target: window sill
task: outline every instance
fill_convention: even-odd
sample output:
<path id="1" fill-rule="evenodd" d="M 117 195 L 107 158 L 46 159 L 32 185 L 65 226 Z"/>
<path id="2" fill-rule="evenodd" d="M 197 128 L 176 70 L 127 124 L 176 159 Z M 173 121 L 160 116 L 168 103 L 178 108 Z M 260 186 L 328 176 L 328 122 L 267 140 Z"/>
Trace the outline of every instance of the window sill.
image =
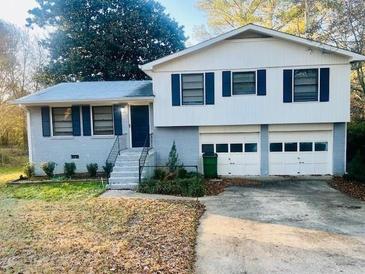
<path id="1" fill-rule="evenodd" d="M 54 140 L 73 140 L 74 138 L 74 136 L 52 136 L 51 139 Z"/>
<path id="2" fill-rule="evenodd" d="M 114 139 L 115 137 L 115 135 L 94 135 L 90 137 L 93 139 Z"/>

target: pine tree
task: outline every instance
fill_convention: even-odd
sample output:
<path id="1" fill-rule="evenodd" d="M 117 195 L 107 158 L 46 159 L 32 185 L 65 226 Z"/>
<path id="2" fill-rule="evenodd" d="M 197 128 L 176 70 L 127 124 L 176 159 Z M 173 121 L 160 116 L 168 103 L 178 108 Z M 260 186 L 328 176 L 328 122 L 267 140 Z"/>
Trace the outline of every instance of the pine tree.
<path id="1" fill-rule="evenodd" d="M 179 165 L 179 157 L 177 152 L 176 147 L 175 141 L 174 141 L 170 151 L 169 154 L 168 161 L 166 165 L 168 166 L 170 172 L 175 172 L 177 168 Z"/>

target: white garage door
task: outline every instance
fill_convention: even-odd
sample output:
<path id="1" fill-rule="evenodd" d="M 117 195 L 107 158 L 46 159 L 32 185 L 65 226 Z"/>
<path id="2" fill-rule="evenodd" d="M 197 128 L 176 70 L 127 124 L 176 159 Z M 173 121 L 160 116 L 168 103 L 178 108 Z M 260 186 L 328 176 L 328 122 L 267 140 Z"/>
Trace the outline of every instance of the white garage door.
<path id="1" fill-rule="evenodd" d="M 312 131 L 310 132 L 273 132 L 269 133 L 269 175 L 323 175 L 332 173 L 332 137 L 332 131 Z"/>
<path id="2" fill-rule="evenodd" d="M 214 133 L 216 134 L 209 133 L 209 134 L 200 134 L 200 150 L 201 154 L 205 152 L 214 152 L 218 154 L 218 175 L 225 176 L 233 176 L 256 175 L 260 174 L 259 138 L 259 133 Z"/>

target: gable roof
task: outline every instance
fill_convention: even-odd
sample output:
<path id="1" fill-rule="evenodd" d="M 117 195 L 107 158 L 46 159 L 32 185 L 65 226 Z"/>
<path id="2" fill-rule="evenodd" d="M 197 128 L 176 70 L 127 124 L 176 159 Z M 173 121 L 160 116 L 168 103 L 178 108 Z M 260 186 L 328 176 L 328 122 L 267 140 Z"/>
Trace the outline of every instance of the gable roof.
<path id="1" fill-rule="evenodd" d="M 71 103 L 94 102 L 112 101 L 133 100 L 153 98 L 152 81 L 117 81 L 83 82 L 61 83 L 32 94 L 13 101 L 14 104 L 31 105 L 35 105 L 55 103 Z"/>
<path id="2" fill-rule="evenodd" d="M 360 54 L 349 51 L 308 39 L 282 32 L 253 24 L 249 24 L 231 31 L 225 33 L 213 38 L 188 48 L 140 66 L 141 70 L 148 71 L 153 70 L 154 66 L 162 64 L 170 61 L 176 58 L 196 52 L 210 46 L 227 39 L 233 39 L 241 34 L 246 33 L 252 35 L 254 32 L 263 37 L 274 37 L 304 45 L 320 49 L 337 54 L 349 57 L 351 62 L 360 61 L 365 61 L 365 56 Z"/>

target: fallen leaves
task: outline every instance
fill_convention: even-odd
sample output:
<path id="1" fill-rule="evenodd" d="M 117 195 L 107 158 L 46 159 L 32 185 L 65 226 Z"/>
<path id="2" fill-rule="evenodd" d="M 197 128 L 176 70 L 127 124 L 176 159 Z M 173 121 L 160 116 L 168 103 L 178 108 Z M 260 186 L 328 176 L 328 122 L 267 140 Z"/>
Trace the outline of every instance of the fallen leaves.
<path id="1" fill-rule="evenodd" d="M 365 201 L 365 184 L 359 182 L 347 180 L 341 177 L 337 177 L 333 178 L 329 183 L 329 185 L 334 188 L 352 197 Z"/>
<path id="2" fill-rule="evenodd" d="M 122 199 L 93 198 L 79 201 L 58 201 L 50 202 L 35 200 L 19 200 L 10 207 L 5 205 L 4 201 L 0 201 L 0 207 L 5 206 L 0 215 L 0 272 L 53 272 L 124 273 L 193 273 L 194 251 L 198 221 L 204 209 L 200 203 L 189 201 L 162 201 Z"/>
<path id="3" fill-rule="evenodd" d="M 243 186 L 258 185 L 261 183 L 258 181 L 241 178 L 226 178 L 222 179 L 216 179 L 206 180 L 205 183 L 205 191 L 206 195 L 210 196 L 213 195 L 218 195 L 218 194 L 223 192 L 226 187 L 231 186 Z"/>

